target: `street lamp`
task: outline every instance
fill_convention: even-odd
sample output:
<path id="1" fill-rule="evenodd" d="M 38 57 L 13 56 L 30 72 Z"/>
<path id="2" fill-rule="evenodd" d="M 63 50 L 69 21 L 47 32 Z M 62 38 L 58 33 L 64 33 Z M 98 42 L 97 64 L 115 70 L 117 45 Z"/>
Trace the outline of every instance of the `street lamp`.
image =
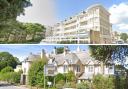
<path id="1" fill-rule="evenodd" d="M 44 66 L 44 89 L 45 89 L 45 77 L 46 71 L 45 64 Z"/>

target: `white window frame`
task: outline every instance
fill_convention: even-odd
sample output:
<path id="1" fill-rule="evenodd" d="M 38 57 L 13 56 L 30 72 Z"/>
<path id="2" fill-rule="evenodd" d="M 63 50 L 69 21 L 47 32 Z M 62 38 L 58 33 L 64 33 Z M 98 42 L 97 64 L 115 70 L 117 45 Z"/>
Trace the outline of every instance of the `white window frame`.
<path id="1" fill-rule="evenodd" d="M 94 70 L 94 66 L 88 66 L 88 72 L 93 72 Z"/>

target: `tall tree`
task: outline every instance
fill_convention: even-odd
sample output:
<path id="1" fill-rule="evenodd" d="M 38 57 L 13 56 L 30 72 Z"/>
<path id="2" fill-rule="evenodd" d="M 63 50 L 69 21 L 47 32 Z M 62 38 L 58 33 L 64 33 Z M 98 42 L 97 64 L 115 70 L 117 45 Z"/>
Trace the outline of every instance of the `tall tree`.
<path id="1" fill-rule="evenodd" d="M 9 67 L 15 68 L 17 65 L 19 61 L 18 59 L 11 54 L 7 52 L 0 52 L 0 72 L 1 70 L 1 69 L 6 68 L 4 67 L 11 66 Z"/>
<path id="2" fill-rule="evenodd" d="M 102 74 L 103 73 L 104 75 L 104 64 L 106 64 L 110 59 L 111 61 L 111 56 L 113 52 L 115 49 L 112 49 L 116 47 L 114 46 L 89 46 L 91 54 L 91 56 L 95 58 L 97 60 L 101 61 Z"/>
<path id="3" fill-rule="evenodd" d="M 4 40 L 4 43 L 7 43 L 9 38 L 10 34 L 14 34 L 15 36 L 15 29 L 17 34 L 18 34 L 18 33 L 20 29 L 19 30 L 19 25 L 18 21 L 16 21 L 17 16 L 20 16 L 18 15 L 23 14 L 24 16 L 24 11 L 26 7 L 28 7 L 32 5 L 30 2 L 30 0 L 0 0 L 0 39 L 1 37 L 0 41 L 3 42 Z"/>
<path id="4" fill-rule="evenodd" d="M 28 35 L 31 35 L 31 37 L 33 40 L 39 37 L 39 38 L 43 39 L 44 38 L 44 34 L 38 34 L 38 37 L 36 37 L 37 33 L 45 33 L 45 27 L 43 25 L 36 23 L 24 23 L 23 26 L 26 31 Z"/>
<path id="5" fill-rule="evenodd" d="M 120 37 L 125 43 L 127 41 L 128 37 L 127 33 L 121 33 Z"/>
<path id="6" fill-rule="evenodd" d="M 64 52 L 64 47 L 58 47 L 57 49 L 56 47 L 57 54 L 60 54 Z"/>
<path id="7" fill-rule="evenodd" d="M 36 42 L 40 42 L 43 38 L 44 40 L 45 34 L 44 36 L 45 32 L 45 27 L 43 25 L 36 23 L 23 23 L 16 21 L 11 22 L 13 23 L 7 22 L 5 26 L 4 24 L 1 28 L 0 26 L 0 42 L 7 43 L 19 43 L 28 42 L 32 41 L 33 43 Z"/>
<path id="8" fill-rule="evenodd" d="M 109 62 L 110 61 L 116 61 L 120 62 L 121 65 L 125 67 L 126 67 L 126 64 L 125 64 L 127 59 L 128 53 L 128 45 L 102 45 L 98 46 L 93 45 L 89 46 L 91 54 L 91 56 L 95 58 L 95 59 L 100 61 L 104 63 L 102 64 L 105 64 Z M 128 69 L 126 68 L 125 69 L 127 73 L 126 80 L 126 89 L 127 89 L 128 85 Z"/>
<path id="9" fill-rule="evenodd" d="M 24 14 L 24 8 L 25 8 L 31 5 L 30 0 L 0 0 L 0 22 L 5 21 L 9 19 L 16 19 L 18 15 L 23 14 Z"/>
<path id="10" fill-rule="evenodd" d="M 44 85 L 44 76 L 43 78 L 44 74 L 44 66 L 46 63 L 46 61 L 43 61 L 47 59 L 42 58 L 44 59 L 42 60 L 38 59 L 36 61 L 32 61 L 34 62 L 32 63 L 28 73 L 28 77 L 29 81 L 28 81 L 31 86 L 36 86 L 43 87 Z"/>

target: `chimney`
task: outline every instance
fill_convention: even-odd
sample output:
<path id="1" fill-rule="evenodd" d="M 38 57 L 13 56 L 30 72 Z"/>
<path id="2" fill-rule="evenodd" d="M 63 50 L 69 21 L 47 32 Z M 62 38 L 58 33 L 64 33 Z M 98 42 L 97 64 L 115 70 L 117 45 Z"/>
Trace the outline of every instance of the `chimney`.
<path id="1" fill-rule="evenodd" d="M 81 51 L 80 47 L 78 46 L 76 51 L 79 52 Z"/>
<path id="2" fill-rule="evenodd" d="M 64 46 L 64 56 L 69 53 L 69 49 L 68 46 Z"/>
<path id="3" fill-rule="evenodd" d="M 53 54 L 57 55 L 55 54 L 57 54 L 56 47 L 54 47 L 53 52 Z"/>
<path id="4" fill-rule="evenodd" d="M 30 55 L 33 55 L 32 51 L 31 53 L 30 51 Z"/>
<path id="5" fill-rule="evenodd" d="M 45 55 L 46 54 L 44 49 L 42 49 L 41 54 L 41 60 Z"/>

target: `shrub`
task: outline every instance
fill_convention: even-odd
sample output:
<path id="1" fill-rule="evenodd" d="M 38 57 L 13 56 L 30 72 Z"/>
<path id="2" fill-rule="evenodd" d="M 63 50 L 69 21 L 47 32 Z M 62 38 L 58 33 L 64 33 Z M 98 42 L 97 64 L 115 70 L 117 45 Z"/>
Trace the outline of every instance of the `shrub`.
<path id="1" fill-rule="evenodd" d="M 89 89 L 90 85 L 89 87 L 89 82 L 82 82 L 78 84 L 77 85 L 77 89 Z"/>
<path id="2" fill-rule="evenodd" d="M 4 68 L 1 70 L 1 73 L 5 73 L 12 72 L 14 71 L 12 67 L 8 66 Z"/>
<path id="3" fill-rule="evenodd" d="M 65 80 L 65 76 L 62 74 L 60 73 L 56 75 L 55 78 L 56 83 L 62 80 L 64 81 Z"/>
<path id="4" fill-rule="evenodd" d="M 76 83 L 74 82 L 70 82 L 69 84 L 69 82 L 65 84 L 64 87 L 65 88 L 76 88 Z"/>
<path id="5" fill-rule="evenodd" d="M 58 89 L 62 89 L 64 85 L 64 81 L 62 80 L 61 80 L 56 84 L 56 88 Z"/>
<path id="6" fill-rule="evenodd" d="M 68 82 L 74 82 L 76 79 L 75 75 L 73 71 L 69 71 L 66 75 L 66 78 Z"/>
<path id="7" fill-rule="evenodd" d="M 114 82 L 115 78 L 112 76 L 106 76 L 100 75 L 96 75 L 95 77 L 94 75 L 93 82 L 93 88 L 96 89 L 115 89 L 115 83 Z"/>
<path id="8" fill-rule="evenodd" d="M 125 78 L 124 76 L 123 76 L 116 76 L 115 83 L 115 89 L 125 89 L 125 83 L 126 85 Z"/>
<path id="9" fill-rule="evenodd" d="M 10 82 L 11 83 L 20 83 L 20 79 L 21 75 L 20 73 L 12 72 L 10 74 L 10 80 L 9 78 Z"/>
<path id="10" fill-rule="evenodd" d="M 1 73 L 0 76 L 0 80 L 5 81 L 7 81 L 9 83 L 14 83 L 15 84 L 20 83 L 20 81 L 21 73 L 17 72 L 8 72 L 6 73 Z"/>
<path id="11" fill-rule="evenodd" d="M 58 83 L 57 85 L 56 83 L 56 88 L 58 89 L 62 89 L 63 87 L 63 85 Z"/>

